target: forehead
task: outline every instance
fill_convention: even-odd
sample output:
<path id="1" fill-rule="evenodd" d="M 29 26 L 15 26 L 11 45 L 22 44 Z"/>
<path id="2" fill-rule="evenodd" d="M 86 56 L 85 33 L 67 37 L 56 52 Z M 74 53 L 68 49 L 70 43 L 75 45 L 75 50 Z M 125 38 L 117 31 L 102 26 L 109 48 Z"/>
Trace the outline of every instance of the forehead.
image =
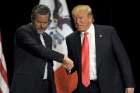
<path id="1" fill-rule="evenodd" d="M 38 14 L 34 17 L 37 19 L 42 18 L 49 18 L 49 15 L 47 14 Z"/>
<path id="2" fill-rule="evenodd" d="M 48 21 L 49 17 L 46 13 L 46 15 L 42 15 L 38 14 L 38 16 L 37 14 L 35 20 L 37 21 L 44 22 Z"/>

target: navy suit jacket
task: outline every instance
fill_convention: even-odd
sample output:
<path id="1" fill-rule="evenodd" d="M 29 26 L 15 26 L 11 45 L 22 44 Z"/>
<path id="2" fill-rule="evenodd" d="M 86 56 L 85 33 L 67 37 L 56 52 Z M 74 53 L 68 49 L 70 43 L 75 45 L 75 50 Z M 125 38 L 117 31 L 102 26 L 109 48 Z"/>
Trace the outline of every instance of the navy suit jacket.
<path id="1" fill-rule="evenodd" d="M 124 87 L 134 87 L 134 82 L 131 70 L 129 59 L 123 46 L 119 38 L 118 37 L 116 32 L 114 28 L 110 26 L 107 26 L 95 25 L 95 34 L 96 52 L 96 56 L 97 72 L 97 76 L 101 93 L 124 93 Z M 81 33 L 77 31 L 68 36 L 66 40 L 68 49 L 68 56 L 74 61 L 75 65 L 74 69 L 72 71 L 78 70 L 78 85 L 77 87 L 80 92 L 81 93 L 87 93 L 82 90 L 81 75 L 81 36 L 80 38 Z"/>
<path id="2" fill-rule="evenodd" d="M 16 34 L 15 40 L 14 59 L 14 75 L 11 87 L 11 92 L 14 93 L 40 93 L 40 91 L 43 80 L 44 73 L 45 67 L 46 62 L 48 62 L 48 78 L 46 78 L 52 82 L 52 83 L 53 89 L 55 93 L 55 87 L 53 73 L 53 60 L 55 60 L 62 63 L 63 61 L 64 55 L 59 53 L 52 50 L 52 40 L 50 36 L 46 34 L 43 34 L 46 46 L 46 47 L 43 46 L 41 42 L 40 37 L 36 30 L 34 28 L 32 24 L 26 24 L 28 25 L 21 26 L 21 27 L 17 29 Z"/>

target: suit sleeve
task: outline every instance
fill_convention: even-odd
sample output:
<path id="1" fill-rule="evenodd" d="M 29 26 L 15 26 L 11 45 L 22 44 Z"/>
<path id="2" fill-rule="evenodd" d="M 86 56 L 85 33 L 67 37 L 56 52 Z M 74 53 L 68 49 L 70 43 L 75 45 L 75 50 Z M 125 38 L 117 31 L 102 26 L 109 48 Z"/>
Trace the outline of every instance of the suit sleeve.
<path id="1" fill-rule="evenodd" d="M 16 44 L 26 51 L 35 56 L 46 60 L 53 60 L 57 61 L 61 63 L 63 62 L 64 55 L 58 52 L 54 51 L 49 48 L 45 47 L 40 43 L 37 41 L 37 37 L 34 36 L 31 32 L 32 31 L 27 31 L 29 30 L 23 28 L 19 28 L 16 32 Z"/>
<path id="2" fill-rule="evenodd" d="M 122 44 L 120 39 L 119 38 L 114 28 L 112 30 L 112 37 L 113 47 L 117 60 L 122 74 L 124 83 L 125 85 L 125 87 L 134 87 L 135 86 L 132 72 L 131 67 L 130 61 L 126 52 Z"/>
<path id="3" fill-rule="evenodd" d="M 68 52 L 68 57 L 74 61 L 74 66 L 71 70 L 71 72 L 67 71 L 68 74 L 70 74 L 74 73 L 77 69 L 77 64 L 76 63 L 78 62 L 75 61 L 72 51 L 73 53 L 72 49 L 72 45 L 71 47 L 72 42 L 69 35 L 68 37 L 67 35 L 66 40 L 66 41 Z"/>

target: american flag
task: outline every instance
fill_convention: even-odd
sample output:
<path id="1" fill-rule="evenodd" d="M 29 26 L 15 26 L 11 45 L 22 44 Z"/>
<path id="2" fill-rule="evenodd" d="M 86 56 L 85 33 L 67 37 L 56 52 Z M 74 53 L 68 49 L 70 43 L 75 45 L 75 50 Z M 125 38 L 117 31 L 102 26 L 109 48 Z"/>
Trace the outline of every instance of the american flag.
<path id="1" fill-rule="evenodd" d="M 47 29 L 46 33 L 47 33 L 52 37 L 53 41 L 53 49 L 66 55 L 67 55 L 67 48 L 65 40 L 66 36 L 67 36 L 73 32 L 73 30 L 71 26 L 71 22 L 68 9 L 67 5 L 66 0 L 40 0 L 39 4 L 43 4 L 48 6 L 50 8 L 51 14 L 51 22 L 48 29 Z M 56 89 L 57 93 L 70 93 L 76 88 L 77 82 L 77 75 L 78 74 L 74 73 L 70 75 L 67 74 L 65 69 L 62 67 L 60 63 L 54 61 L 54 71 L 55 77 Z"/>
<path id="2" fill-rule="evenodd" d="M 5 60 L 2 49 L 2 45 L 1 32 L 0 34 L 0 93 L 9 93 L 8 80 L 7 76 L 7 72 Z"/>

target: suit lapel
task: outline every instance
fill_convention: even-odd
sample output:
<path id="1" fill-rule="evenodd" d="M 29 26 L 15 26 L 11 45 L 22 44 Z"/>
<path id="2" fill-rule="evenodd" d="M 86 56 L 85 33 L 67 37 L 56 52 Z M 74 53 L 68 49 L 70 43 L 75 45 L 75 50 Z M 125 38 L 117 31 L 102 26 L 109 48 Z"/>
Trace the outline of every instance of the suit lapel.
<path id="1" fill-rule="evenodd" d="M 73 50 L 74 48 L 73 52 L 74 50 L 76 54 L 74 55 L 76 56 L 79 68 L 81 71 L 81 33 L 80 32 L 76 32 L 75 37 L 74 35 L 73 46 L 74 47 Z"/>
<path id="2" fill-rule="evenodd" d="M 101 55 L 102 51 L 100 50 L 101 48 L 101 40 L 103 37 L 102 31 L 100 29 L 96 24 L 95 26 L 95 37 L 96 51 L 96 60 L 97 68 L 100 66 L 101 62 Z"/>
<path id="3" fill-rule="evenodd" d="M 52 48 L 52 43 L 50 39 L 50 36 L 44 32 L 43 34 L 43 38 L 45 43 L 45 46 L 49 48 Z M 30 23 L 30 25 L 29 23 L 30 27 L 33 31 L 33 33 L 37 41 L 41 44 L 42 44 L 41 40 L 40 39 L 40 34 L 36 32 L 38 31 L 34 28 L 33 24 Z"/>
<path id="4" fill-rule="evenodd" d="M 100 56 L 102 52 L 100 49 L 101 47 L 101 40 L 103 37 L 102 29 L 101 31 L 100 29 L 96 24 L 95 26 L 95 37 L 96 51 L 96 59 L 97 69 L 100 65 L 101 61 L 101 56 Z M 73 48 L 74 50 L 72 51 L 76 51 L 74 52 L 78 54 L 74 54 L 77 56 L 78 60 L 78 65 L 80 68 L 79 70 L 81 70 L 81 34 L 80 32 L 76 32 L 76 33 L 73 39 L 73 45 L 71 45 L 75 48 Z"/>
<path id="5" fill-rule="evenodd" d="M 44 32 L 43 36 L 44 36 L 45 43 L 46 47 L 50 48 L 51 50 L 52 48 L 52 42 L 51 38 L 48 34 Z"/>

